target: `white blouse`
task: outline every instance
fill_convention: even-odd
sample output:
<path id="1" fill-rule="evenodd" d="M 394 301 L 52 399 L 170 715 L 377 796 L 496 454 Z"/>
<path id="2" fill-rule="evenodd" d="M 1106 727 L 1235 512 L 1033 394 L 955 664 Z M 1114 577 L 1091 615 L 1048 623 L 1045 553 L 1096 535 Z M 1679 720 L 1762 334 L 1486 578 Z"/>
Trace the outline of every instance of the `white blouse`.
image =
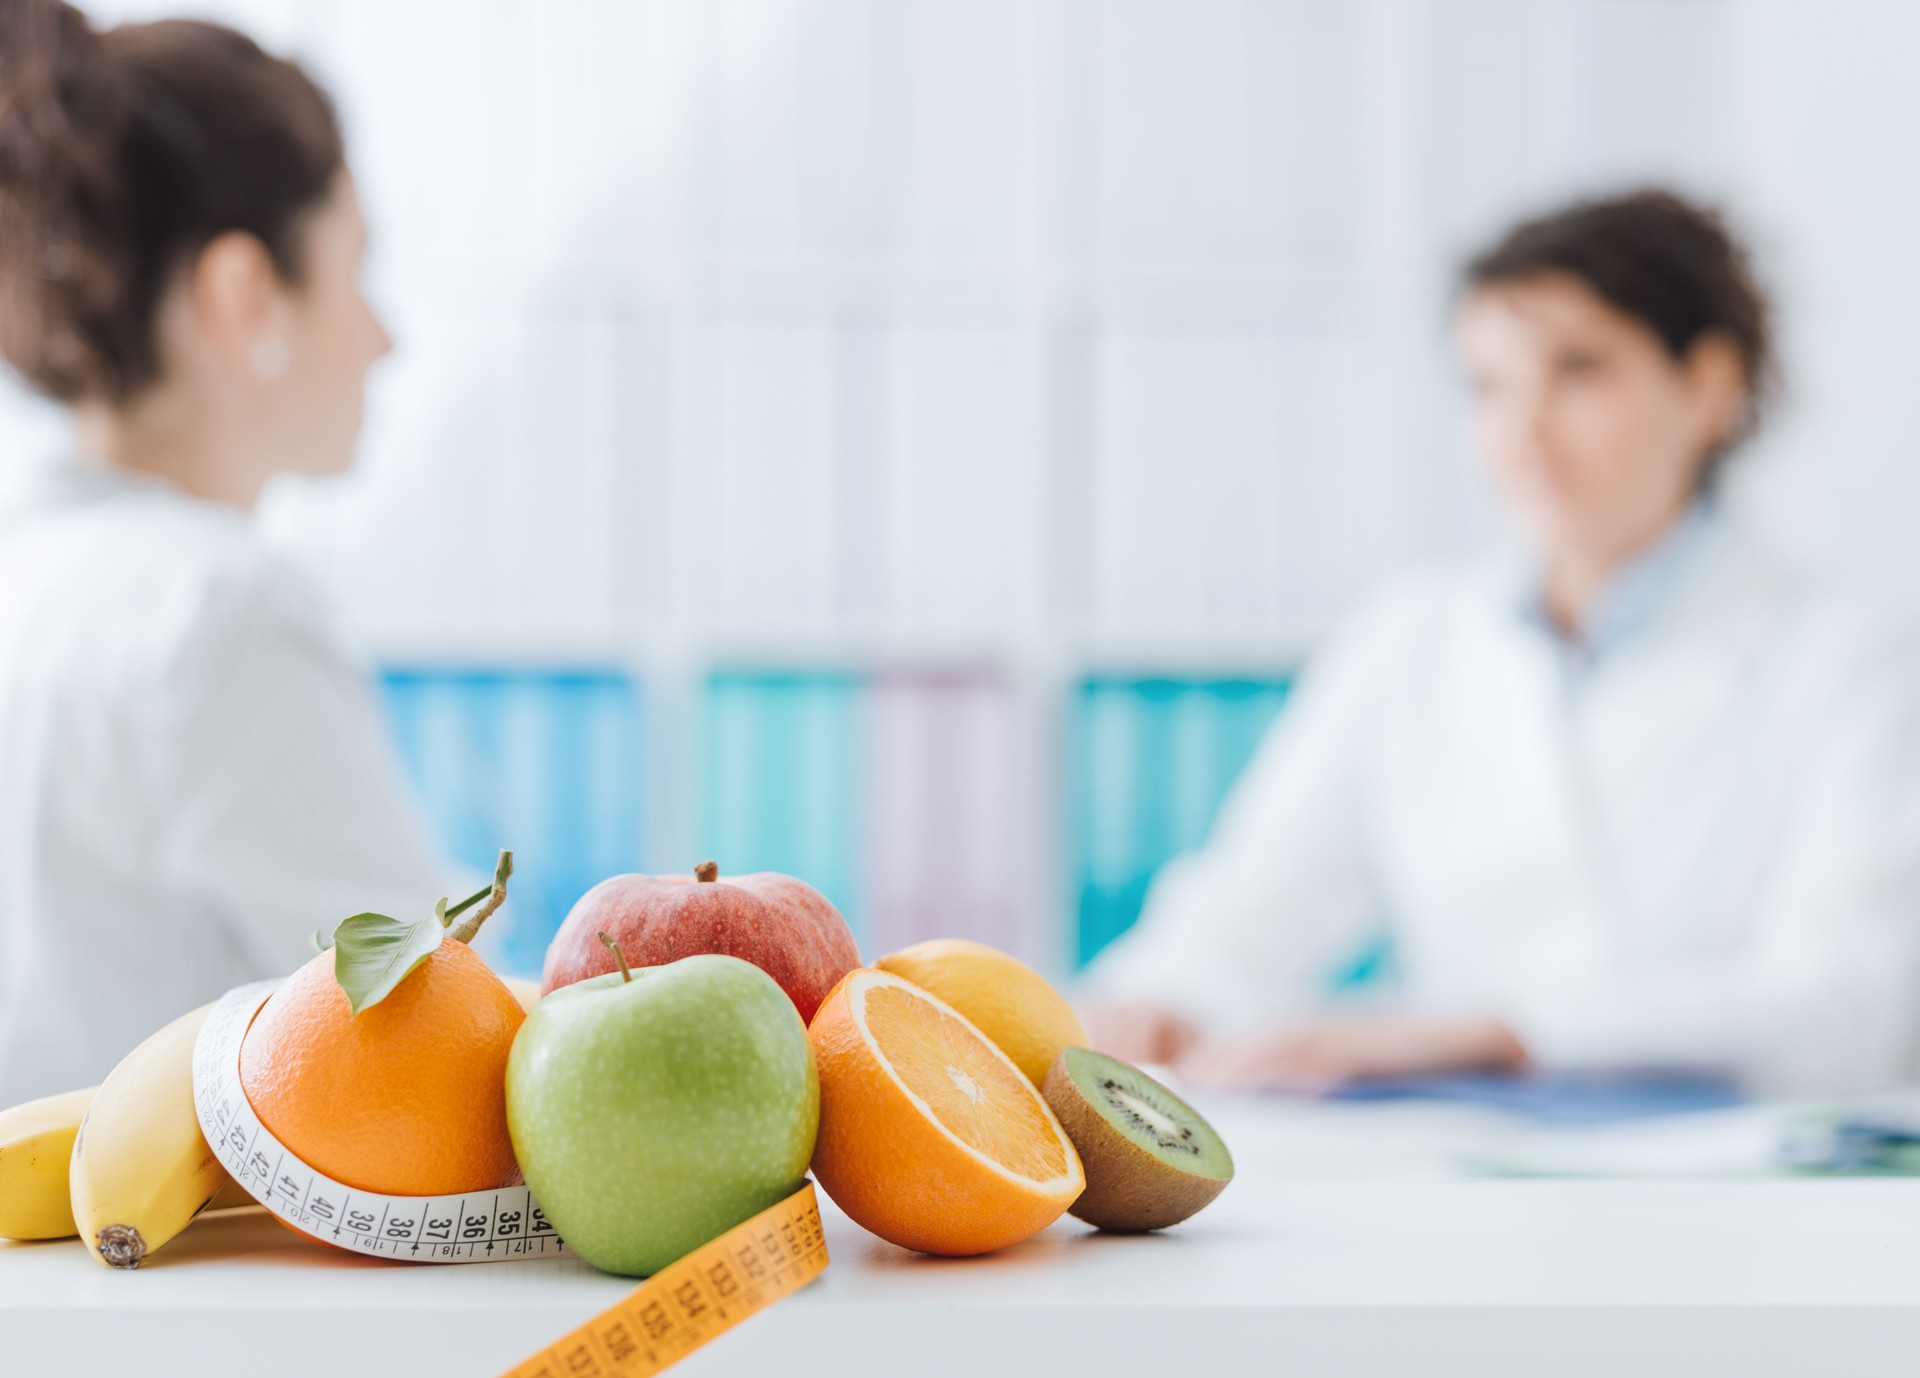
<path id="1" fill-rule="evenodd" d="M 1171 864 L 1152 886 L 1142 920 L 1090 968 L 1091 995 L 1165 1003 L 1216 1029 L 1275 1027 L 1324 1007 L 1329 974 L 1382 927 L 1391 934 L 1406 1008 L 1504 1017 L 1541 1065 L 1726 1072 L 1761 1090 L 1841 1091 L 1913 1078 L 1920 1007 L 1920 643 L 1909 624 L 1827 594 L 1772 558 L 1726 519 L 1694 530 L 1632 624 L 1584 664 L 1519 607 L 1513 583 L 1488 571 L 1417 576 L 1390 591 L 1318 656 L 1229 801 L 1204 852 Z"/>
<path id="2" fill-rule="evenodd" d="M 284 974 L 312 955 L 308 934 L 361 910 L 427 913 L 444 888 L 361 669 L 341 647 L 314 593 L 293 569 L 257 545 L 242 516 L 152 481 L 72 464 L 13 465 L 0 488 L 0 1105 L 97 1083 L 128 1050 L 167 1021 L 243 981 Z"/>

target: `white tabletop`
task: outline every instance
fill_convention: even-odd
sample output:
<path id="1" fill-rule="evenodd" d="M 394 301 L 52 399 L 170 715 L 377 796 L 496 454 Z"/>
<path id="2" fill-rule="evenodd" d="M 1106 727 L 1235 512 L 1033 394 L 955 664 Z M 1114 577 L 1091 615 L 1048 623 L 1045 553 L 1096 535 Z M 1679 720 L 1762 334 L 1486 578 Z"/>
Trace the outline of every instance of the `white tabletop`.
<path id="1" fill-rule="evenodd" d="M 1215 1117 L 1237 1151 L 1239 1178 L 1209 1211 L 1163 1236 L 1099 1236 L 1068 1219 L 1017 1248 L 973 1261 L 925 1259 L 875 1240 L 822 1201 L 832 1265 L 821 1280 L 689 1357 L 678 1372 L 785 1374 L 1190 1373 L 1569 1375 L 1634 1372 L 1703 1374 L 1912 1373 L 1920 1362 L 1920 1180 L 1467 1180 L 1450 1164 L 1512 1129 L 1477 1112 L 1432 1107 L 1232 1105 Z M 570 1260 L 445 1266 L 404 1265 L 326 1252 L 253 1212 L 203 1220 L 134 1273 L 104 1270 L 75 1243 L 0 1246 L 0 1376 L 95 1374 L 124 1364 L 143 1375 L 494 1375 L 604 1308 L 633 1286 Z"/>

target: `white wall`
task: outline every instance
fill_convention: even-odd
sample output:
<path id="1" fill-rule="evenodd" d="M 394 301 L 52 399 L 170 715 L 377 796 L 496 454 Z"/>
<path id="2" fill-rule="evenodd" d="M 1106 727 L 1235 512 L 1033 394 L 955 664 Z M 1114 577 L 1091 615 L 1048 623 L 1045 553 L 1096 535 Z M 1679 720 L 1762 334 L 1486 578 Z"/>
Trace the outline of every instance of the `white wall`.
<path id="1" fill-rule="evenodd" d="M 403 346 L 376 384 L 361 471 L 330 491 L 277 494 L 274 528 L 322 563 L 375 645 L 394 656 L 610 658 L 675 673 L 715 655 L 982 664 L 1052 676 L 1086 663 L 1285 663 L 1383 571 L 1483 540 L 1489 522 L 1456 439 L 1443 303 L 1457 257 L 1512 213 L 1576 191 L 1665 176 L 1730 204 L 1750 228 L 1782 297 L 1794 391 L 1745 480 L 1746 498 L 1814 559 L 1920 596 L 1920 563 L 1906 559 L 1915 423 L 1906 402 L 1920 292 L 1908 147 L 1920 104 L 1907 69 L 1920 15 L 1904 4 L 1782 0 L 256 0 L 205 7 L 310 60 L 340 97 L 378 243 L 372 282 Z M 11 394 L 0 400 L 0 451 L 47 443 L 47 416 Z M 94 5 L 101 17 L 177 11 L 179 0 Z"/>
<path id="2" fill-rule="evenodd" d="M 1920 9 L 1910 5 L 1845 0 L 1822 5 L 1770 0 L 1745 12 L 1735 107 L 1740 135 L 1741 203 L 1749 209 L 1782 298 L 1789 395 L 1775 431 L 1755 460 L 1751 495 L 1773 529 L 1817 560 L 1920 603 L 1920 560 L 1915 559 L 1914 520 L 1920 509 L 1920 421 L 1913 378 L 1920 369 L 1920 261 L 1913 229 L 1920 214 L 1920 176 L 1913 157 L 1913 132 L 1920 127 L 1920 91 L 1909 55 L 1920 49 Z"/>

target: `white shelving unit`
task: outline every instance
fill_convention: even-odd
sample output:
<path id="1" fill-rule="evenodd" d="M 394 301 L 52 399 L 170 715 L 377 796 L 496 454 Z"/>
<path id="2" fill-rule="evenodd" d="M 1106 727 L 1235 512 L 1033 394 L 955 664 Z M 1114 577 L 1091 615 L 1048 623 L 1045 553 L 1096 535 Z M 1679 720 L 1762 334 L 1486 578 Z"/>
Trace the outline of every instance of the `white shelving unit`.
<path id="1" fill-rule="evenodd" d="M 1712 195 L 1729 189 L 1731 0 L 293 0 L 229 0 L 206 8 L 309 60 L 338 97 L 378 247 L 369 279 L 402 345 L 374 387 L 362 467 L 348 482 L 275 496 L 273 528 L 325 572 L 378 655 L 411 663 L 615 664 L 646 682 L 657 772 L 652 853 L 686 851 L 690 723 L 699 680 L 714 665 L 975 671 L 1009 685 L 1023 742 L 1022 950 L 1050 967 L 1062 959 L 1058 752 L 1066 689 L 1091 670 L 1274 670 L 1293 664 L 1366 588 L 1396 566 L 1477 543 L 1489 527 L 1454 432 L 1443 335 L 1449 278 L 1459 254 L 1513 213 L 1578 189 L 1671 175 Z M 177 0 L 98 5 L 103 16 L 175 11 Z"/>
<path id="2" fill-rule="evenodd" d="M 1716 190 L 1715 69 L 1725 6 L 1712 0 L 1511 0 L 1498 4 L 1278 0 L 547 4 L 460 6 L 315 0 L 280 7 L 342 98 L 381 243 L 374 279 L 405 347 L 377 388 L 365 471 L 351 483 L 282 508 L 294 538 L 353 561 L 345 585 L 377 645 L 410 654 L 591 652 L 643 664 L 704 663 L 717 654 L 825 660 L 1286 662 L 1299 654 L 1357 592 L 1407 557 L 1456 547 L 1484 528 L 1446 435 L 1444 305 L 1452 259 L 1510 211 L 1574 187 L 1673 172 Z M 447 559 L 490 530 L 495 559 Z"/>

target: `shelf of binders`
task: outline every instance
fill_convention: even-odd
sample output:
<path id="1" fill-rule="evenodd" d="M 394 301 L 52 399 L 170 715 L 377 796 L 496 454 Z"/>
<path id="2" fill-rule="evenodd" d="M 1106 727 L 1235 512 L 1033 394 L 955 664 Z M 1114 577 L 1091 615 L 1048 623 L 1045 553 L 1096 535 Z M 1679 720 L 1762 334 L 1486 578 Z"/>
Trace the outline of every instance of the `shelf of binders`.
<path id="1" fill-rule="evenodd" d="M 697 677 L 691 696 L 612 670 L 442 669 L 390 668 L 382 678 L 395 734 L 443 846 L 460 864 L 482 870 L 500 845 L 512 844 L 524 862 L 497 950 L 510 971 L 536 974 L 548 939 L 576 898 L 603 876 L 629 870 L 680 871 L 711 855 L 730 873 L 772 868 L 805 877 L 841 906 L 870 956 L 931 936 L 966 936 L 1014 951 L 1058 976 L 1083 963 L 1134 920 L 1152 873 L 1174 853 L 1200 845 L 1225 793 L 1282 705 L 1285 679 L 1088 676 L 1049 706 L 994 673 L 720 669 Z"/>

